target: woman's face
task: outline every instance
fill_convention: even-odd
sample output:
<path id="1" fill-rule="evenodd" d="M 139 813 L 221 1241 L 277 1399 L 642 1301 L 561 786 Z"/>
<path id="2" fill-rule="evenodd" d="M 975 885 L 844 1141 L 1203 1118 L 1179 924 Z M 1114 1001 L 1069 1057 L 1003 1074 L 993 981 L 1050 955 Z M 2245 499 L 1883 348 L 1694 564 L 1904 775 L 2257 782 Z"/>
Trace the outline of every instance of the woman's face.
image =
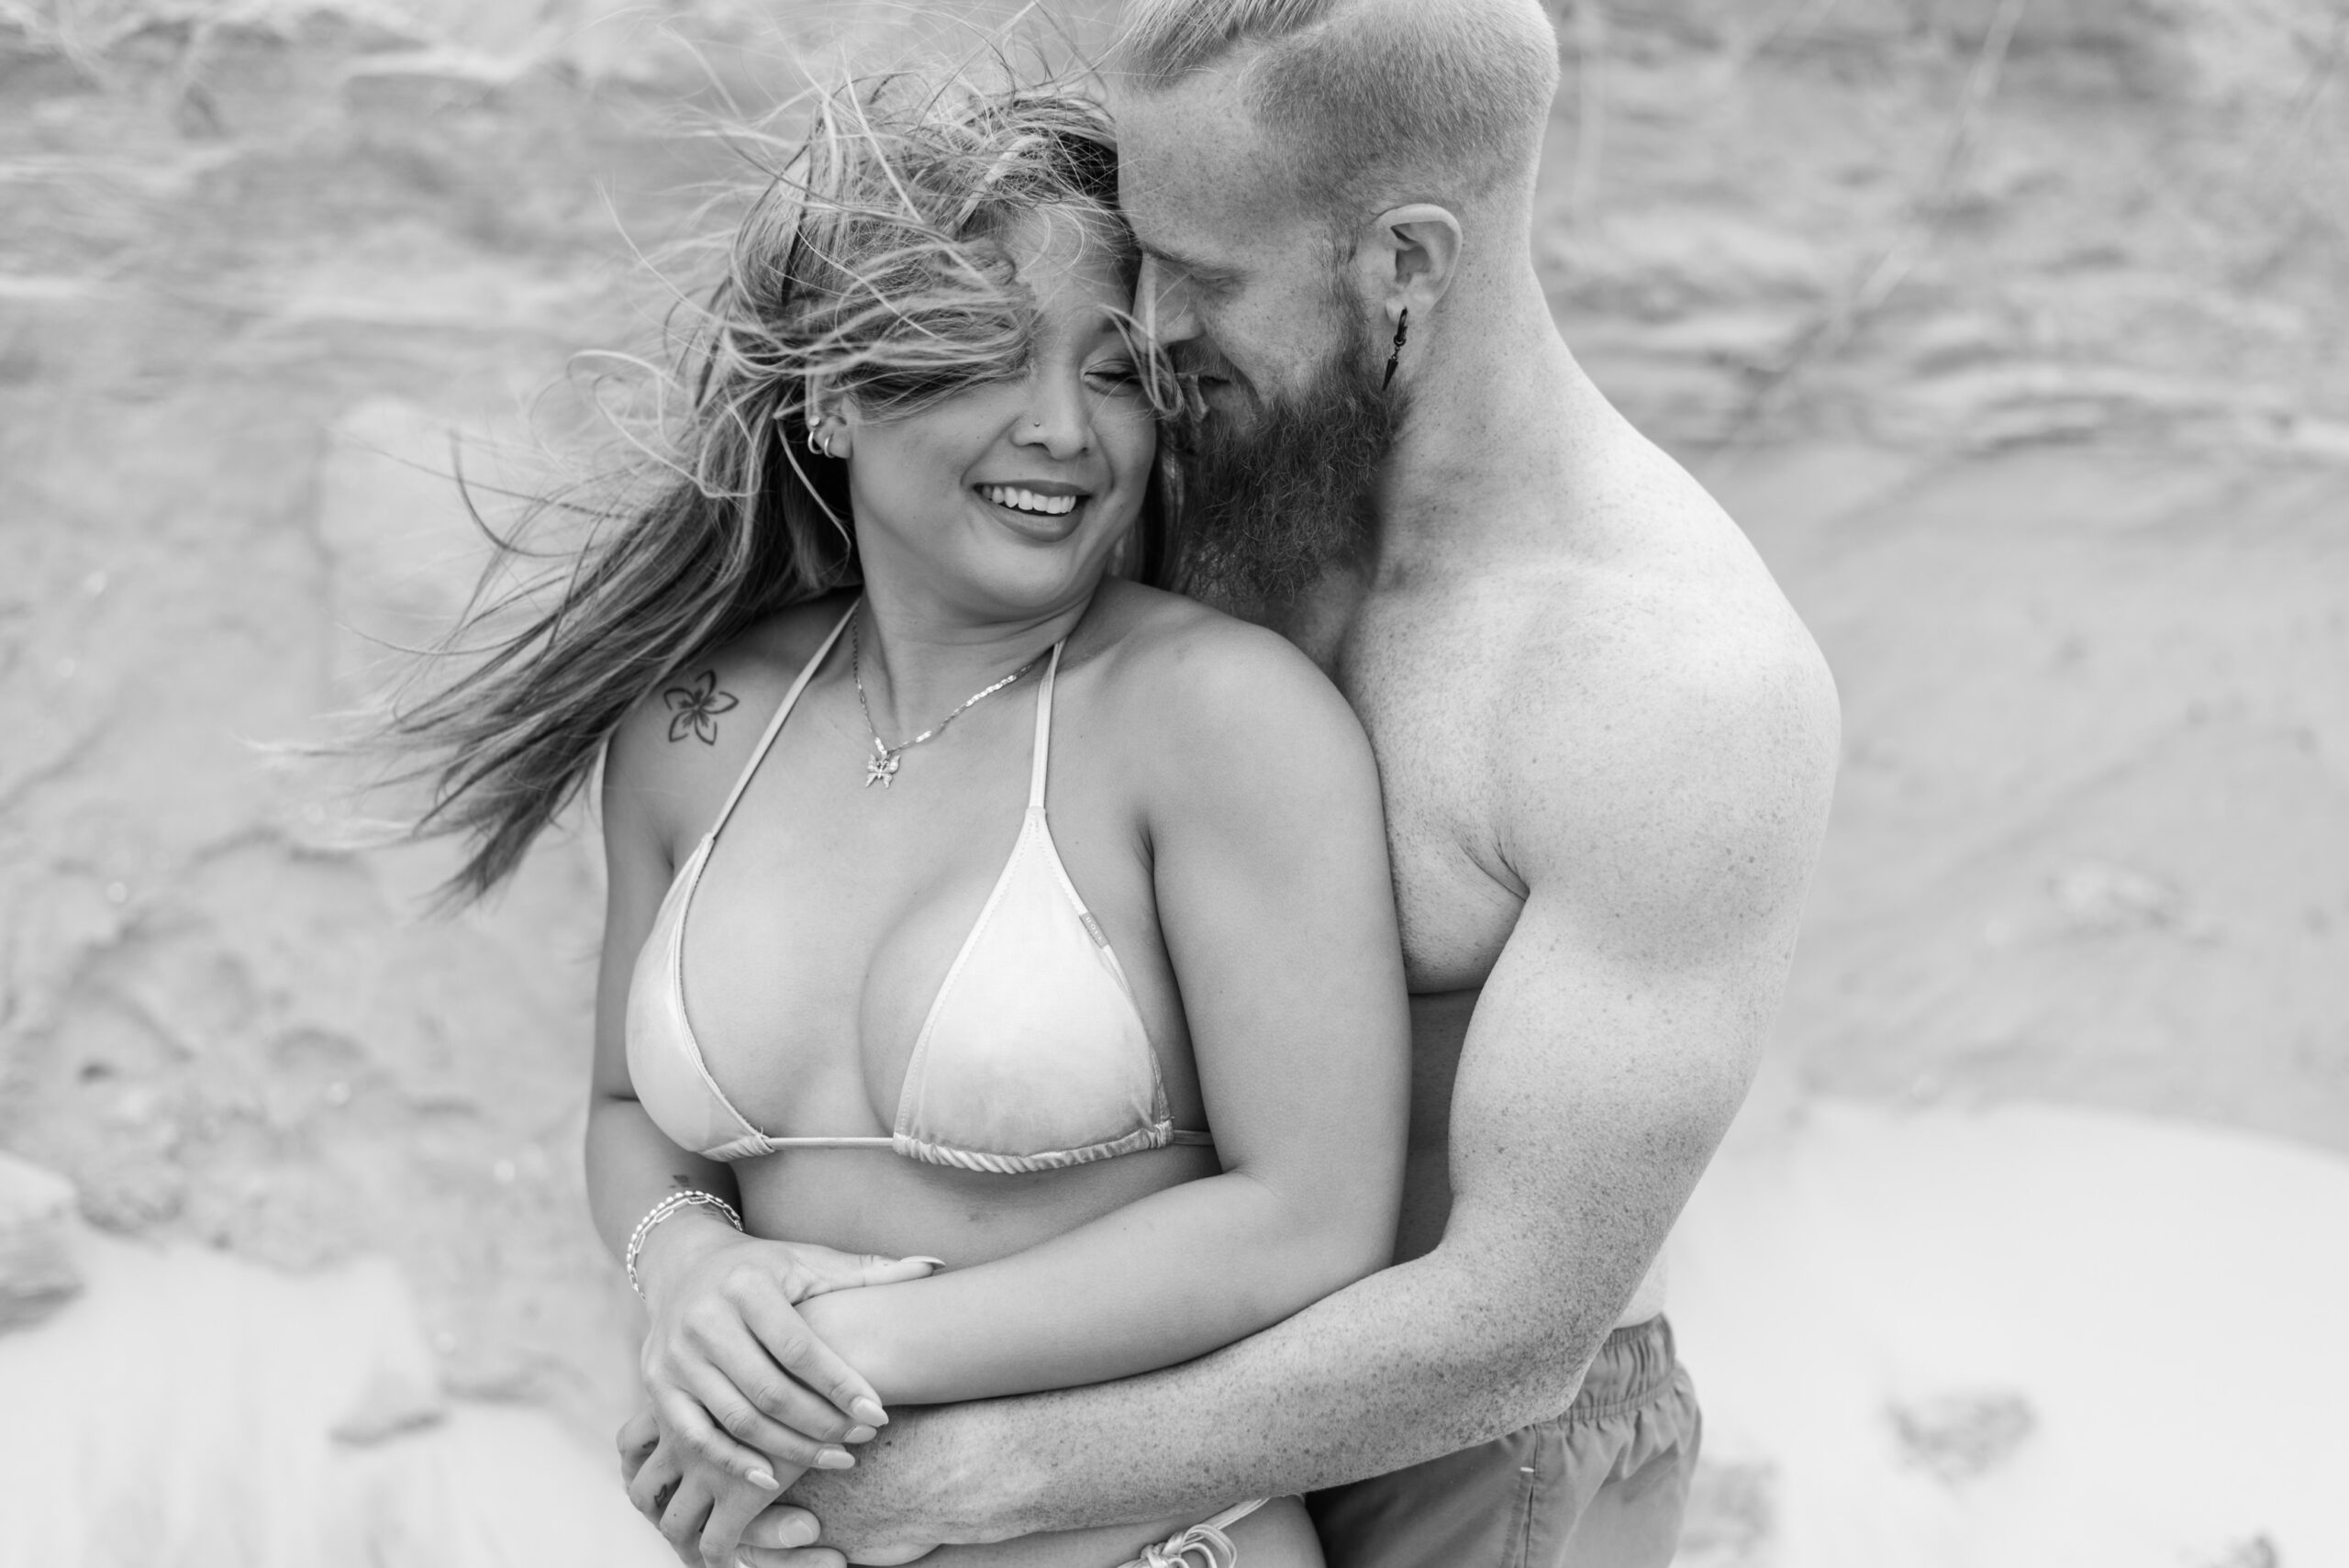
<path id="1" fill-rule="evenodd" d="M 948 608 L 986 620 L 1050 615 L 1089 595 L 1143 503 L 1157 430 L 1134 358 L 1115 323 L 1130 301 L 1130 289 L 1108 245 L 1064 215 L 1030 218 L 1011 237 L 1009 250 L 1037 305 L 1036 338 L 1027 367 L 1017 376 L 971 388 L 909 416 L 877 422 L 842 409 L 855 526 L 867 584 L 921 593 Z"/>

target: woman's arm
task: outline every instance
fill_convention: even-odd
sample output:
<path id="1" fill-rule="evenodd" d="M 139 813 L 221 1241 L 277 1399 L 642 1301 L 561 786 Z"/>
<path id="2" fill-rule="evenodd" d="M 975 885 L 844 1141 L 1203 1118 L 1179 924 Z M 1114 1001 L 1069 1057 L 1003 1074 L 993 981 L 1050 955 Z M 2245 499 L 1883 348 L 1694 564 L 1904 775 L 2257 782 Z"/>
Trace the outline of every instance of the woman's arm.
<path id="1" fill-rule="evenodd" d="M 1158 675 L 1123 708 L 1144 717 L 1133 728 L 1162 929 L 1176 973 L 1223 1173 L 1162 1191 L 1017 1255 L 925 1279 L 826 1296 L 803 1306 L 809 1329 L 868 1377 L 888 1403 L 956 1401 L 1105 1381 L 1187 1360 L 1266 1327 L 1386 1262 L 1399 1204 L 1408 1086 L 1408 1003 L 1375 764 L 1359 725 L 1330 683 L 1285 640 L 1221 621 L 1196 627 L 1151 662 Z"/>
<path id="2" fill-rule="evenodd" d="M 772 1466 L 846 1465 L 851 1458 L 840 1443 L 865 1440 L 885 1418 L 871 1385 L 800 1325 L 792 1305 L 808 1295 L 925 1273 L 930 1265 L 874 1259 L 745 1237 L 707 1205 L 673 1212 L 647 1234 L 637 1260 L 651 1323 L 642 1360 L 646 1386 L 665 1428 L 693 1451 L 770 1491 L 781 1484 Z M 657 709 L 630 717 L 607 756 L 602 809 L 609 892 L 598 988 L 585 1163 L 590 1206 L 598 1232 L 618 1259 L 642 1217 L 673 1192 L 694 1189 L 736 1202 L 736 1185 L 729 1167 L 681 1149 L 662 1133 L 636 1097 L 626 1061 L 625 1018 L 634 967 L 672 876 L 671 834 L 660 810 L 691 811 L 710 781 L 679 776 L 688 762 L 662 751 L 663 717 Z M 692 762 L 709 769 L 707 757 L 685 752 Z"/>
<path id="3" fill-rule="evenodd" d="M 616 1260 L 623 1257 L 634 1227 L 648 1210 L 671 1192 L 694 1188 L 737 1203 L 737 1186 L 728 1167 L 679 1148 L 661 1132 L 637 1100 L 626 1061 L 625 1025 L 629 990 L 639 951 L 647 938 L 674 868 L 656 811 L 655 784 L 663 759 L 651 750 L 645 713 L 632 714 L 608 749 L 603 783 L 602 820 L 607 868 L 607 901 L 597 985 L 590 1105 L 584 1154 L 589 1206 L 596 1230 Z M 686 1238 L 732 1231 L 712 1210 L 696 1207 L 675 1215 L 649 1235 L 640 1259 L 640 1275 L 650 1275 L 685 1246 Z"/>

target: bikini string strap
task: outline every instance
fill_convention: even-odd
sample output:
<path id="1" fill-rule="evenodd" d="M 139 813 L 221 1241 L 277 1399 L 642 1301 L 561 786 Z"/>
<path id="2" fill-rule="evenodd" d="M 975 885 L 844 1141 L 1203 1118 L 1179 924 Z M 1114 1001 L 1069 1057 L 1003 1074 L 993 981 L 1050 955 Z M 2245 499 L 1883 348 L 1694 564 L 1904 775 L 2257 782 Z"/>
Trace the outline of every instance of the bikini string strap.
<path id="1" fill-rule="evenodd" d="M 778 706 L 706 836 L 714 839 L 723 829 L 803 693 L 857 612 L 853 603 L 801 671 Z"/>
<path id="2" fill-rule="evenodd" d="M 1041 810 L 1045 805 L 1051 725 L 1057 669 L 1065 639 L 1053 645 L 1039 690 L 1029 810 Z"/>
<path id="3" fill-rule="evenodd" d="M 1164 1542 L 1144 1547 L 1142 1554 L 1120 1568 L 1236 1568 L 1239 1553 L 1226 1530 L 1263 1507 L 1265 1499 L 1253 1499 L 1234 1506 L 1204 1521 L 1192 1526 Z"/>
<path id="4" fill-rule="evenodd" d="M 1209 1522 L 1193 1526 L 1168 1541 L 1148 1546 L 1131 1568 L 1236 1568 L 1238 1552 L 1229 1535 Z"/>

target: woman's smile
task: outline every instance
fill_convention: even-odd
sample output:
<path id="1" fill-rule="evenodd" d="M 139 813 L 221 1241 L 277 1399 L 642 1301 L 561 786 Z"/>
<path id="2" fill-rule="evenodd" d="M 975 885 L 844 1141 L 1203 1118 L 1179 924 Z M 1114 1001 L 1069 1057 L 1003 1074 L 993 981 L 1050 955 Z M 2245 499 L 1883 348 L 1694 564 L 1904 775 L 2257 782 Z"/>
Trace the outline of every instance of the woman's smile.
<path id="1" fill-rule="evenodd" d="M 1041 543 L 1056 543 L 1072 536 L 1082 526 L 1092 493 L 1066 483 L 1033 480 L 1019 484 L 982 482 L 972 488 L 989 511 L 1016 533 Z"/>
<path id="2" fill-rule="evenodd" d="M 996 367 L 909 413 L 869 414 L 850 398 L 837 404 L 862 576 L 880 598 L 913 591 L 1030 635 L 1037 615 L 1081 607 L 1143 506 L 1157 443 L 1157 423 L 1123 321 L 1133 282 L 1118 249 L 1077 224 L 1030 215 L 1007 226 L 997 241 L 1021 286 L 1029 333 L 1018 364 Z"/>

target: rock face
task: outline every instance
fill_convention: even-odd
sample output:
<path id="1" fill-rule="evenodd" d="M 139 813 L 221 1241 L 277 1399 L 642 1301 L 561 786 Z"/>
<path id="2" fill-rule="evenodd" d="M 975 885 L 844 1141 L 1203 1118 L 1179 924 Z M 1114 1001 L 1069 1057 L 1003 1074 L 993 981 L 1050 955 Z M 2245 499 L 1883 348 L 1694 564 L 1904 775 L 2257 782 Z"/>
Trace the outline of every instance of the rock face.
<path id="1" fill-rule="evenodd" d="M 48 1316 L 82 1288 L 83 1280 L 72 1251 L 76 1226 L 72 1184 L 51 1173 L 0 1151 L 0 1333 L 28 1326 Z"/>
<path id="2" fill-rule="evenodd" d="M 40 1328 L 0 1339 L 0 1563 L 87 1568 L 490 1568 L 542 1563 L 574 1568 L 656 1568 L 675 1559 L 631 1510 L 616 1478 L 610 1446 L 566 1434 L 544 1409 L 446 1399 L 414 1294 L 391 1262 L 379 1258 L 295 1276 L 186 1243 L 128 1242 L 95 1232 L 85 1238 L 86 1296 Z"/>
<path id="3" fill-rule="evenodd" d="M 367 1253 L 396 1263 L 434 1367 L 402 1359 L 304 1428 L 349 1466 L 470 1450 L 465 1395 L 538 1404 L 600 1443 L 629 1395 L 633 1303 L 587 1223 L 578 1162 L 601 873 L 591 840 L 551 835 L 497 903 L 440 920 L 421 910 L 450 856 L 326 844 L 327 786 L 261 766 L 250 741 L 303 738 L 382 673 L 386 643 L 428 639 L 469 584 L 479 546 L 447 474 L 456 430 L 472 476 L 578 350 L 646 347 L 663 295 L 629 256 L 681 236 L 725 155 L 674 132 L 680 95 L 930 7 L 691 0 L 379 0 L 362 24 L 307 0 L 0 0 L 0 1142 L 71 1182 L 0 1163 L 0 1325 L 28 1320 L 72 1294 L 75 1207 L 94 1229 L 311 1272 Z M 1826 649 L 1846 697 L 1847 765 L 1778 1040 L 1789 1079 L 1871 1099 L 2053 1096 L 2212 1120 L 2349 1151 L 2349 568 L 2343 541 L 2349 408 L 2349 130 L 2321 0 L 1670 0 L 1555 4 L 1575 13 L 1536 233 L 1557 317 L 1601 387 L 1725 498 Z M 1719 1556 L 1766 1554 L 1783 1454 L 1722 1452 L 1709 1490 Z M 1909 1425 L 1932 1452 L 2005 1453 L 2010 1407 L 1919 1407 Z M 2011 58 L 1953 153 L 1984 41 L 2014 16 Z M 103 1279 L 85 1303 L 6 1343 L 19 1365 L 106 1305 Z M 701 58 L 661 32 L 690 39 L 772 26 L 774 46 Z M 2255 1563 L 2264 1521 L 2247 1518 L 2195 1562 Z M 1996 1368 L 1950 1368 L 1918 1396 L 1999 1385 Z M 1987 1485 L 2061 1449 L 2032 1438 L 1982 1474 Z M 1884 1391 L 1868 1391 L 1853 1429 L 1887 1451 Z M 0 1561 L 94 1562 L 66 1546 Z M 175 1560 L 149 1535 L 124 1560 Z"/>
<path id="4" fill-rule="evenodd" d="M 2349 1307 L 2349 1255 L 2335 1241 L 2349 1208 L 2349 1161 L 2185 1123 L 2037 1106 L 1907 1111 L 1817 1099 L 1795 1127 L 1735 1140 L 1696 1189 L 1675 1242 L 1672 1318 L 1706 1412 L 1707 1516 L 1686 1540 L 1675 1568 L 2079 1568 L 2132 1562 L 2231 1568 L 2349 1563 L 2349 1516 L 2338 1504 L 2338 1411 L 2349 1397 L 2349 1350 L 2335 1328 Z"/>

